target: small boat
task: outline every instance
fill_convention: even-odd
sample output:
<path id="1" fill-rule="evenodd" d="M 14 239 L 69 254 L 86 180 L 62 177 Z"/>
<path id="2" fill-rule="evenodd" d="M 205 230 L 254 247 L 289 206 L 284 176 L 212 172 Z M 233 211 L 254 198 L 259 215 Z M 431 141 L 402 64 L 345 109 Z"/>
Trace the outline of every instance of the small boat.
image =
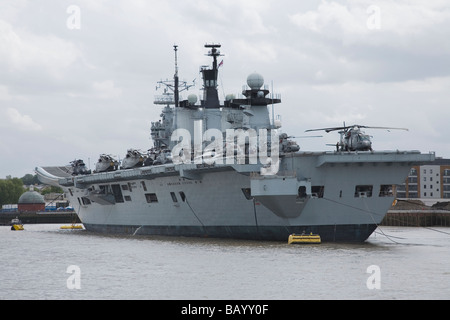
<path id="1" fill-rule="evenodd" d="M 288 240 L 288 244 L 320 244 L 321 242 L 321 237 L 318 235 L 316 235 L 311 233 L 308 235 L 304 234 L 298 235 L 294 234 L 290 235 Z"/>
<path id="2" fill-rule="evenodd" d="M 16 218 L 11 220 L 11 230 L 14 231 L 19 231 L 24 230 L 24 228 L 22 223 L 16 216 Z"/>
<path id="3" fill-rule="evenodd" d="M 71 224 L 73 225 L 65 225 L 60 227 L 60 229 L 67 230 L 72 230 L 83 229 L 83 226 L 81 225 Z"/>

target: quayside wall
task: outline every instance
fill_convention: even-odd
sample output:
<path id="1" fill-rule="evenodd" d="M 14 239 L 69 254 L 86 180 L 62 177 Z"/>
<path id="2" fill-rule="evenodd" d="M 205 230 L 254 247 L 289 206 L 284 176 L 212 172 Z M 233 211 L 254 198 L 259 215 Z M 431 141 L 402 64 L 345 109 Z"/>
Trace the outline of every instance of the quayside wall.
<path id="1" fill-rule="evenodd" d="M 0 213 L 0 225 L 10 225 L 12 219 L 19 218 L 23 224 L 53 224 L 76 223 L 81 223 L 76 213 L 52 213 L 30 212 L 14 212 L 12 213 Z"/>
<path id="2" fill-rule="evenodd" d="M 385 217 L 381 224 L 383 226 L 393 226 L 416 227 L 431 227 L 436 226 L 443 227 L 450 227 L 450 211 L 438 210 L 390 210 Z"/>

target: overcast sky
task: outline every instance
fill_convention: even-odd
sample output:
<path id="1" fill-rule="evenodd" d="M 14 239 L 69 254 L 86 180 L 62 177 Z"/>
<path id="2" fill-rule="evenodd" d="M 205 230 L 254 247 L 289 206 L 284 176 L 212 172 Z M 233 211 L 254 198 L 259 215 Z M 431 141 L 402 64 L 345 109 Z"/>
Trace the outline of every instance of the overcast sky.
<path id="1" fill-rule="evenodd" d="M 79 157 L 93 168 L 100 153 L 109 153 L 123 158 L 128 148 L 149 149 L 153 144 L 150 137 L 150 123 L 159 119 L 161 107 L 153 105 L 156 81 L 173 77 L 173 44 L 179 45 L 179 69 L 181 79 L 200 82 L 199 67 L 211 62 L 205 55 L 204 43 L 221 43 L 224 65 L 220 70 L 220 95 L 240 92 L 249 74 L 255 72 L 262 74 L 269 85 L 273 82 L 275 92 L 281 94 L 282 104 L 276 106 L 275 113 L 281 115 L 284 131 L 291 135 L 304 135 L 304 130 L 348 124 L 405 127 L 411 131 L 366 130 L 373 136 L 374 150 L 392 149 L 434 151 L 439 156 L 450 158 L 450 6 L 448 0 L 424 1 L 378 1 L 216 0 L 181 0 L 147 1 L 141 0 L 51 1 L 0 0 L 0 178 L 10 175 L 17 178 L 34 171 L 35 166 L 64 165 Z M 299 140 L 302 150 L 334 150 L 326 143 L 337 143 L 338 133 L 325 133 L 323 138 Z M 188 93 L 201 93 L 199 85 Z"/>

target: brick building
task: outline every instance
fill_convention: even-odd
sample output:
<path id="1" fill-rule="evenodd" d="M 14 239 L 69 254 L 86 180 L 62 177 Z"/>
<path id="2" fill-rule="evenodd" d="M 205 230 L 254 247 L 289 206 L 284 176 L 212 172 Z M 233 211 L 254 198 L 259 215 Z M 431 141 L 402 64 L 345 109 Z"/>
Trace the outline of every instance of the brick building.
<path id="1" fill-rule="evenodd" d="M 20 196 L 18 203 L 18 211 L 21 212 L 32 212 L 45 211 L 45 201 L 43 196 L 37 192 L 35 191 L 28 191 L 26 192 Z"/>

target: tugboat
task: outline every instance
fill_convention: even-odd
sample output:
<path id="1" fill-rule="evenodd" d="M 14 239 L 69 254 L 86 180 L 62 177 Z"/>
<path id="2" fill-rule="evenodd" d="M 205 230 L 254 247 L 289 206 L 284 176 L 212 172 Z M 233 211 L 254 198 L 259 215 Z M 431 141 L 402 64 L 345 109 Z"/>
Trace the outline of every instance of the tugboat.
<path id="1" fill-rule="evenodd" d="M 20 231 L 24 230 L 23 224 L 22 224 L 21 220 L 17 217 L 11 220 L 11 230 L 14 231 Z"/>

